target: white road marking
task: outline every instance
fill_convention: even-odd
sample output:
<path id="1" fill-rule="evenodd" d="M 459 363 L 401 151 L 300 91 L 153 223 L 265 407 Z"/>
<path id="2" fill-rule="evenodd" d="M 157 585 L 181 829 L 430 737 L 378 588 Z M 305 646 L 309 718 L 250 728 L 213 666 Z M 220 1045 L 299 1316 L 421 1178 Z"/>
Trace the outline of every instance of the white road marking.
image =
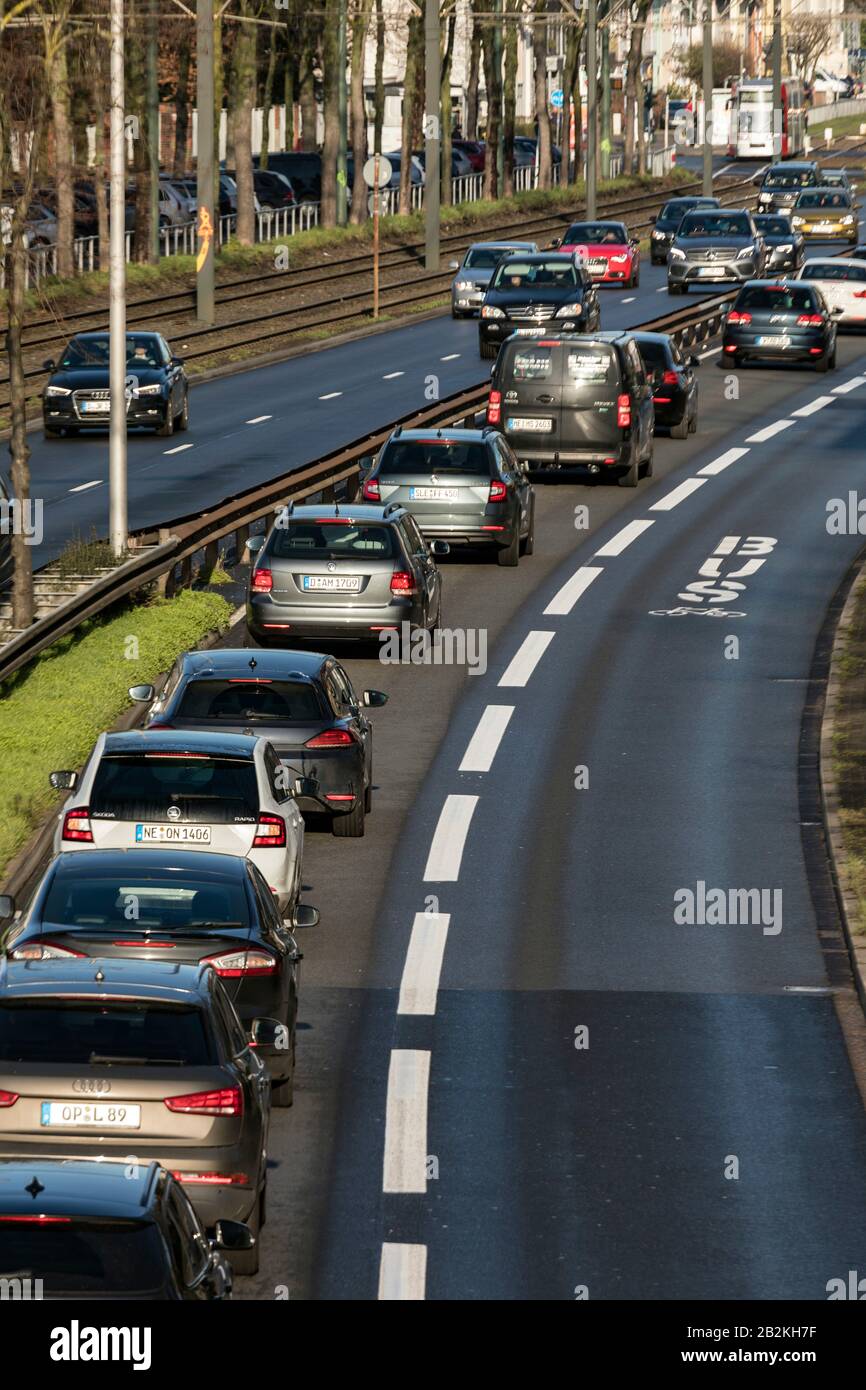
<path id="1" fill-rule="evenodd" d="M 595 552 L 594 558 L 616 556 L 620 554 L 635 540 L 655 523 L 651 520 L 635 520 L 627 525 L 618 532 L 607 542 Z"/>
<path id="2" fill-rule="evenodd" d="M 382 1246 L 378 1292 L 378 1301 L 424 1301 L 426 1292 L 427 1247 L 422 1244 L 412 1244 L 385 1242 Z"/>
<path id="3" fill-rule="evenodd" d="M 319 396 L 318 400 L 325 401 L 330 400 L 338 397 L 342 395 L 342 391 L 334 391 Z"/>
<path id="4" fill-rule="evenodd" d="M 621 301 L 622 304 L 628 304 L 634 302 L 636 297 L 634 296 L 630 296 L 628 297 L 624 297 Z"/>
<path id="5" fill-rule="evenodd" d="M 697 476 L 715 476 L 751 451 L 744 447 L 737 447 L 729 450 L 699 470 Z"/>
<path id="6" fill-rule="evenodd" d="M 649 508 L 654 511 L 670 511 L 707 482 L 705 478 L 695 477 L 685 481 Z"/>
<path id="7" fill-rule="evenodd" d="M 731 169 L 735 167 L 733 164 L 727 164 L 721 169 L 712 174 L 713 178 L 719 177 L 726 172 Z"/>
<path id="8" fill-rule="evenodd" d="M 485 773 L 489 771 L 502 738 L 514 711 L 514 706 L 488 705 L 483 712 L 473 735 L 468 745 L 458 770 L 462 772 L 470 772 Z"/>
<path id="9" fill-rule="evenodd" d="M 246 420 L 245 423 L 250 425 L 260 423 L 272 419 L 272 415 L 266 414 Z"/>
<path id="10" fill-rule="evenodd" d="M 498 683 L 498 687 L 525 687 L 538 663 L 555 635 L 552 631 L 536 631 L 529 632 Z"/>
<path id="11" fill-rule="evenodd" d="M 861 376 L 857 376 L 848 381 L 837 386 L 832 389 L 833 394 L 845 394 L 866 383 L 866 377 Z"/>
<path id="12" fill-rule="evenodd" d="M 792 411 L 792 415 L 798 417 L 808 417 L 834 402 L 834 396 L 821 396 L 801 407 Z"/>
<path id="13" fill-rule="evenodd" d="M 458 881 L 465 841 L 478 799 L 478 795 L 465 795 L 449 794 L 446 798 L 433 837 L 424 873 L 424 881 L 443 882 L 454 882 Z"/>
<path id="14" fill-rule="evenodd" d="M 698 354 L 699 360 L 703 360 L 722 351 L 722 346 L 721 344 Z"/>
<path id="15" fill-rule="evenodd" d="M 661 286 L 663 287 L 659 287 L 656 291 L 658 293 L 667 293 L 667 286 Z"/>
<path id="16" fill-rule="evenodd" d="M 427 1121 L 429 1076 L 431 1056 L 430 1051 L 393 1049 L 390 1056 L 387 1090 L 383 1174 L 383 1193 L 426 1193 Z"/>
<path id="17" fill-rule="evenodd" d="M 76 486 L 67 490 L 72 493 L 82 492 L 100 484 L 105 480 L 97 479 Z"/>
<path id="18" fill-rule="evenodd" d="M 602 567 L 581 566 L 560 589 L 544 610 L 544 615 L 562 615 L 569 614 L 578 600 L 602 571 Z"/>
<path id="19" fill-rule="evenodd" d="M 452 353 L 444 356 L 440 357 L 440 361 L 447 362 L 458 358 L 462 355 L 459 353 Z"/>
<path id="20" fill-rule="evenodd" d="M 784 419 L 776 421 L 753 434 L 747 437 L 747 443 L 762 443 L 767 441 L 796 423 L 793 419 Z"/>
<path id="21" fill-rule="evenodd" d="M 387 380 L 396 378 L 406 374 L 402 371 L 396 371 L 386 374 L 384 374 L 383 379 Z"/>
<path id="22" fill-rule="evenodd" d="M 402 976 L 397 1013 L 403 1015 L 435 1015 L 440 977 L 450 919 L 450 914 L 418 912 L 415 916 Z"/>
<path id="23" fill-rule="evenodd" d="M 192 443 L 186 443 L 165 451 L 163 451 L 164 455 L 173 455 L 190 449 L 194 447 Z"/>
<path id="24" fill-rule="evenodd" d="M 733 554 L 740 542 L 740 536 L 725 536 L 716 548 L 714 554 L 721 556 L 725 556 Z"/>

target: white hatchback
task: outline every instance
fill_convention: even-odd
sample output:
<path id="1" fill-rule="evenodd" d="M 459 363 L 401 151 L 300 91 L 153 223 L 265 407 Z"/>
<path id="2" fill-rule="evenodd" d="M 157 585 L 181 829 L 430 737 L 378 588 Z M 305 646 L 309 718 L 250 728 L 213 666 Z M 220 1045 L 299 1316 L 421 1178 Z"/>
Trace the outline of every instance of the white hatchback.
<path id="1" fill-rule="evenodd" d="M 838 309 L 842 312 L 835 316 L 839 325 L 866 325 L 866 261 L 850 258 L 833 257 L 808 259 L 800 269 L 799 278 L 817 284 L 831 312 Z"/>
<path id="2" fill-rule="evenodd" d="M 304 823 L 295 798 L 309 790 L 304 779 L 288 770 L 266 739 L 254 736 L 166 731 L 101 734 L 81 774 L 67 771 L 51 772 L 51 786 L 71 792 L 60 813 L 54 841 L 54 852 L 95 849 L 147 847 L 167 845 L 245 856 L 257 864 L 274 894 L 284 917 L 294 908 L 300 892 Z"/>

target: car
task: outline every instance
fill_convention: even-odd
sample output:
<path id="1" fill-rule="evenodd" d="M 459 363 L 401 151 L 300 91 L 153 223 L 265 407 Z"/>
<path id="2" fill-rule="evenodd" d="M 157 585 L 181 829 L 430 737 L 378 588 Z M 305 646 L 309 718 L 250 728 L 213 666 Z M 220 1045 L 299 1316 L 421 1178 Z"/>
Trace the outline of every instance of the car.
<path id="1" fill-rule="evenodd" d="M 629 289 L 639 286 L 640 268 L 640 246 L 636 239 L 630 237 L 625 224 L 618 221 L 574 222 L 567 230 L 561 240 L 553 243 L 562 251 L 578 255 L 595 283 L 620 283 Z"/>
<path id="2" fill-rule="evenodd" d="M 451 161 L 451 174 L 452 178 L 468 176 L 474 172 L 471 162 L 466 154 L 458 148 L 452 148 Z M 414 151 L 412 155 L 413 161 L 417 161 L 424 173 L 424 177 L 426 182 L 426 151 L 422 150 Z"/>
<path id="3" fill-rule="evenodd" d="M 73 770 L 50 773 L 51 786 L 71 793 L 61 809 L 54 838 L 54 852 L 147 847 L 157 844 L 170 844 L 198 852 L 213 851 L 249 857 L 259 868 L 285 915 L 289 915 L 300 895 L 304 824 L 294 796 L 310 789 L 286 772 L 270 742 L 255 735 L 169 730 L 100 734 L 80 777 Z"/>
<path id="4" fill-rule="evenodd" d="M 177 659 L 158 695 L 153 686 L 133 687 L 133 698 L 150 702 L 146 728 L 239 733 L 254 731 L 269 740 L 283 764 L 317 784 L 315 794 L 295 798 L 302 813 L 329 813 L 334 836 L 359 838 L 364 832 L 365 815 L 373 808 L 373 729 L 365 710 L 384 706 L 388 698 L 384 692 L 365 689 L 359 697 L 345 668 L 332 656 L 320 653 L 273 649 L 256 657 L 240 647 L 185 652 Z"/>
<path id="5" fill-rule="evenodd" d="M 473 172 L 484 172 L 486 147 L 483 141 L 458 138 L 452 140 L 452 148 L 465 154 L 469 161 Z"/>
<path id="6" fill-rule="evenodd" d="M 708 284 L 757 278 L 763 274 L 766 257 L 766 248 L 749 211 L 745 209 L 699 210 L 685 213 L 668 253 L 668 293 L 672 295 L 686 293 L 692 283 Z"/>
<path id="7" fill-rule="evenodd" d="M 762 175 L 756 175 L 755 180 L 759 185 L 757 212 L 791 211 L 800 193 L 806 188 L 816 187 L 820 182 L 819 165 L 814 161 L 787 161 L 783 163 L 770 165 Z"/>
<path id="8" fill-rule="evenodd" d="M 280 1044 L 280 1026 L 276 1020 L 257 1019 L 248 1038 L 220 978 L 209 965 L 138 959 L 86 957 L 17 962 L 0 960 L 0 1158 L 37 1161 L 48 1158 L 123 1160 L 128 1166 L 159 1161 L 186 1189 L 202 1223 L 211 1230 L 223 1219 L 246 1223 L 257 1238 L 265 1210 L 270 1083 L 263 1056 Z M 233 1260 L 236 1273 L 255 1273 L 258 1263 L 257 1245 Z"/>
<path id="9" fill-rule="evenodd" d="M 253 1238 L 247 1226 L 232 1221 L 216 1222 L 215 1238 L 209 1238 L 181 1183 L 162 1164 L 81 1159 L 57 1160 L 37 1156 L 29 1160 L 0 1159 L 0 1283 L 5 1288 L 20 1282 L 31 1287 L 30 1297 L 50 1299 L 104 1299 L 150 1301 L 209 1301 L 230 1299 L 233 1286 L 232 1251 L 250 1249 Z"/>
<path id="10" fill-rule="evenodd" d="M 862 327 L 866 324 L 866 264 L 855 258 L 831 257 L 823 260 L 815 259 L 807 260 L 800 271 L 799 279 L 817 286 L 839 325 Z"/>
<path id="11" fill-rule="evenodd" d="M 682 439 L 697 431 L 698 417 L 698 383 L 695 373 L 701 361 L 696 355 L 684 353 L 672 337 L 666 334 L 636 331 L 634 337 L 648 378 L 652 387 L 655 425 L 668 428 L 672 438 Z"/>
<path id="12" fill-rule="evenodd" d="M 852 195 L 857 189 L 858 185 L 851 181 L 846 170 L 842 169 L 835 169 L 825 168 L 821 170 L 819 182 L 824 187 L 842 189 Z"/>
<path id="13" fill-rule="evenodd" d="M 850 245 L 856 245 L 859 240 L 859 217 L 852 195 L 843 190 L 818 186 L 800 193 L 792 211 L 792 227 L 806 239 L 846 239 Z"/>
<path id="14" fill-rule="evenodd" d="M 848 259 L 866 260 L 866 244 L 858 244 L 857 246 L 848 250 L 846 254 Z"/>
<path id="15" fill-rule="evenodd" d="M 195 192 L 190 193 L 186 184 L 167 179 L 160 179 L 158 193 L 160 214 L 170 226 L 183 226 L 195 221 L 197 213 L 197 200 Z"/>
<path id="16" fill-rule="evenodd" d="M 668 250 L 685 213 L 695 208 L 720 207 L 719 200 L 714 197 L 683 196 L 670 199 L 665 203 L 657 217 L 650 217 L 653 228 L 650 237 L 650 260 L 653 265 L 666 264 Z"/>
<path id="17" fill-rule="evenodd" d="M 653 395 L 633 333 L 625 331 L 559 334 L 547 329 L 515 333 L 502 347 L 492 372 L 486 420 L 502 432 L 516 454 L 536 473 L 572 468 L 588 469 L 591 475 L 615 479 L 623 486 L 636 487 L 640 476 L 652 476 L 654 423 Z"/>
<path id="18" fill-rule="evenodd" d="M 42 203 L 34 202 L 28 207 L 26 224 L 29 235 L 29 244 L 31 248 L 46 247 L 56 245 L 58 237 L 58 220 L 55 212 L 49 207 Z"/>
<path id="19" fill-rule="evenodd" d="M 289 1106 L 293 1098 L 299 962 L 302 958 L 292 932 L 297 925 L 315 925 L 319 915 L 309 905 L 296 906 L 290 919 L 282 920 L 263 875 L 248 859 L 235 855 L 189 851 L 168 846 L 151 849 L 110 849 L 83 855 L 67 851 L 54 857 L 25 908 L 4 934 L 3 949 L 11 960 L 38 960 L 74 957 L 169 959 L 175 963 L 200 963 L 212 965 L 246 1028 L 259 1016 L 274 1018 L 282 1024 L 288 1045 L 270 1059 L 273 1105 Z M 16 911 L 14 898 L 3 903 L 6 918 Z"/>
<path id="20" fill-rule="evenodd" d="M 501 343 L 518 327 L 537 327 L 546 322 L 556 319 L 556 328 L 562 331 L 597 331 L 600 325 L 600 308 L 598 294 L 589 273 L 574 255 L 554 251 L 507 257 L 500 261 L 489 284 L 481 307 L 479 323 L 479 350 L 482 358 L 495 359 Z"/>
<path id="21" fill-rule="evenodd" d="M 448 542 L 438 540 L 428 544 L 410 513 L 395 503 L 384 505 L 354 503 L 286 506 L 267 536 L 252 537 L 247 545 L 255 559 L 248 583 L 246 618 L 250 640 L 261 645 L 313 638 L 378 642 L 380 632 L 433 631 L 441 623 L 442 581 L 434 557 L 448 554 Z"/>
<path id="22" fill-rule="evenodd" d="M 454 260 L 450 262 L 449 268 L 457 272 L 452 283 L 451 296 L 451 318 L 459 318 L 474 314 L 479 310 L 487 287 L 496 268 L 503 256 L 516 252 L 530 254 L 539 250 L 535 242 L 504 241 L 500 242 L 477 242 L 470 245 L 462 261 Z"/>
<path id="23" fill-rule="evenodd" d="M 298 201 L 289 177 L 275 170 L 263 170 L 257 167 L 253 171 L 254 192 L 257 202 L 257 211 L 276 210 L 295 205 Z M 234 169 L 226 171 L 226 175 L 234 183 L 236 200 L 236 175 Z"/>
<path id="24" fill-rule="evenodd" d="M 535 137 L 523 136 L 515 136 L 513 143 L 513 159 L 515 168 L 522 167 L 535 164 L 538 156 L 538 141 Z M 551 142 L 551 162 L 555 165 L 561 163 L 562 155 L 559 147 Z"/>
<path id="25" fill-rule="evenodd" d="M 813 90 L 822 93 L 828 93 L 837 98 L 844 98 L 849 92 L 848 81 L 832 73 L 824 67 L 819 66 L 815 70 L 813 81 Z"/>
<path id="26" fill-rule="evenodd" d="M 109 334 L 103 330 L 78 333 L 71 339 L 58 360 L 48 359 L 42 365 L 49 375 L 42 397 L 43 428 L 45 440 L 55 440 L 63 434 L 74 435 L 85 429 L 108 428 L 110 407 L 109 370 Z M 189 425 L 189 385 L 182 359 L 174 355 L 161 333 L 133 330 L 126 333 L 126 428 L 143 427 L 153 429 L 160 437 L 170 437 L 175 430 L 186 431 Z"/>
<path id="27" fill-rule="evenodd" d="M 269 151 L 267 167 L 269 172 L 277 172 L 288 177 L 292 185 L 296 199 L 300 202 L 319 202 L 321 198 L 322 156 L 314 151 Z M 253 166 L 259 168 L 260 155 L 253 155 Z"/>
<path id="28" fill-rule="evenodd" d="M 737 365 L 749 360 L 810 361 L 820 373 L 836 366 L 836 316 L 829 308 L 819 288 L 794 279 L 780 282 L 757 280 L 743 286 L 724 319 L 722 331 L 723 357 Z"/>
<path id="29" fill-rule="evenodd" d="M 402 155 L 401 151 L 395 151 L 385 155 L 391 167 L 392 171 L 390 180 L 386 187 L 393 189 L 399 188 L 401 179 Z M 419 187 L 424 184 L 426 175 L 423 163 L 415 154 L 410 154 L 409 175 L 411 186 Z"/>
<path id="30" fill-rule="evenodd" d="M 764 241 L 767 252 L 765 272 L 779 274 L 787 272 L 797 273 L 804 261 L 804 244 L 802 236 L 793 229 L 789 215 L 778 213 L 756 214 L 753 219 L 756 227 Z"/>
<path id="31" fill-rule="evenodd" d="M 501 434 L 488 426 L 481 430 L 450 428 L 435 430 L 404 430 L 392 435 L 381 450 L 362 488 L 365 500 L 386 503 L 396 502 L 410 510 L 425 538 L 446 540 L 450 546 L 481 548 L 493 553 L 499 565 L 515 567 L 521 555 L 534 553 L 534 496 L 527 472 Z"/>

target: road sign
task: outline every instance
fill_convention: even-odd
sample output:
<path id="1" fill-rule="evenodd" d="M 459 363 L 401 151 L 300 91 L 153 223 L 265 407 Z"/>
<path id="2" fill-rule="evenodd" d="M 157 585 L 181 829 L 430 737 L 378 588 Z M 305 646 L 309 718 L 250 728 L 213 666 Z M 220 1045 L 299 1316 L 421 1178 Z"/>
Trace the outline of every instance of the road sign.
<path id="1" fill-rule="evenodd" d="M 379 215 L 387 215 L 388 211 L 388 194 L 382 190 L 377 192 L 371 192 L 368 196 L 368 211 L 372 216 L 378 207 Z"/>
<path id="2" fill-rule="evenodd" d="M 550 97 L 550 105 L 555 110 L 562 110 L 564 102 L 564 94 L 562 88 L 551 90 Z"/>
<path id="3" fill-rule="evenodd" d="M 373 188 L 376 182 L 377 173 L 376 168 L 378 163 L 378 187 L 385 188 L 390 182 L 393 170 L 389 160 L 385 157 L 380 155 L 371 157 L 367 160 L 363 168 L 363 178 L 368 187 Z"/>

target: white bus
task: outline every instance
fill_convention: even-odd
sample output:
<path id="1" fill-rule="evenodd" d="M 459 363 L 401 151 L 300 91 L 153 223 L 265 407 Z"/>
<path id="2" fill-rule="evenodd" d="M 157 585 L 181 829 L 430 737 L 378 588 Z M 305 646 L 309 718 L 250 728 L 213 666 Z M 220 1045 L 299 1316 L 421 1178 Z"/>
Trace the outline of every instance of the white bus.
<path id="1" fill-rule="evenodd" d="M 771 79 L 748 79 L 736 84 L 732 92 L 730 136 L 727 157 L 740 159 L 757 158 L 774 159 L 773 84 Z M 781 89 L 781 159 L 795 158 L 805 151 L 806 115 L 802 80 L 784 76 Z"/>

